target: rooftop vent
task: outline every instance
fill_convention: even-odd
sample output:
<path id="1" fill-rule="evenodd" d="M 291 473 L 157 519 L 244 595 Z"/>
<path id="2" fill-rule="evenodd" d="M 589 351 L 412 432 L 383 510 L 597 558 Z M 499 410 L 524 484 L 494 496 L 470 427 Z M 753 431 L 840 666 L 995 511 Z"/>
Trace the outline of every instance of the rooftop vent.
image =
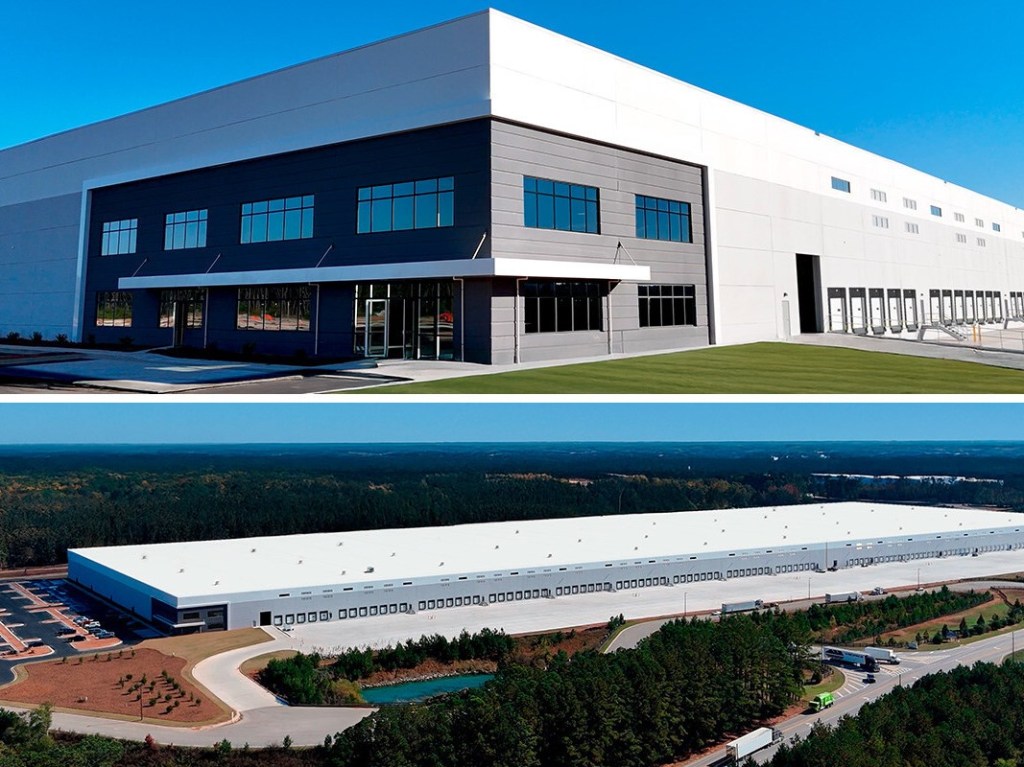
<path id="1" fill-rule="evenodd" d="M 255 553 L 256 552 L 256 548 L 252 548 L 251 551 L 251 553 Z"/>
<path id="2" fill-rule="evenodd" d="M 374 568 L 373 566 L 369 566 L 363 571 L 366 573 L 372 573 L 374 572 Z"/>

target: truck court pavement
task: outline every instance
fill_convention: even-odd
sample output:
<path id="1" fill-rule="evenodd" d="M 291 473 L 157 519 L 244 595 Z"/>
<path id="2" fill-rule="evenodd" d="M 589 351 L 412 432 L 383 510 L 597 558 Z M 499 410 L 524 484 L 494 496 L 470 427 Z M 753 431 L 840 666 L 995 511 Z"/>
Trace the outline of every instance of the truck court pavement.
<path id="1" fill-rule="evenodd" d="M 769 602 L 794 602 L 793 607 L 821 600 L 826 592 L 869 591 L 877 585 L 890 590 L 957 579 L 976 578 L 1024 570 L 1021 552 L 998 552 L 975 557 L 956 557 L 879 565 L 834 572 L 753 577 L 667 587 L 451 609 L 381 618 L 308 624 L 289 633 L 266 628 L 273 641 L 217 655 L 198 664 L 193 672 L 197 680 L 239 713 L 232 723 L 195 729 L 116 721 L 76 714 L 54 713 L 55 728 L 140 740 L 150 733 L 159 742 L 190 746 L 211 746 L 226 738 L 236 745 L 247 743 L 254 747 L 278 744 L 288 734 L 296 745 L 320 745 L 326 736 L 350 727 L 373 710 L 368 708 L 289 708 L 236 670 L 248 658 L 283 649 L 330 653 L 350 647 L 377 647 L 435 633 L 455 637 L 463 628 L 471 632 L 487 627 L 517 634 L 607 623 L 609 617 L 621 613 L 631 620 L 699 612 L 706 614 L 721 607 L 721 603 L 756 598 Z M 996 660 L 1009 652 L 1010 637 L 990 638 L 959 649 L 917 653 L 899 668 L 905 684 L 930 670 L 946 669 L 962 662 L 973 663 L 985 651 L 987 659 Z M 890 689 L 900 676 L 886 672 L 874 686 L 851 682 L 834 707 L 816 716 L 830 722 L 853 707 Z M 661 625 L 657 621 L 622 631 L 614 648 L 631 646 Z M 784 724 L 787 737 L 798 731 L 816 717 L 802 716 Z"/>

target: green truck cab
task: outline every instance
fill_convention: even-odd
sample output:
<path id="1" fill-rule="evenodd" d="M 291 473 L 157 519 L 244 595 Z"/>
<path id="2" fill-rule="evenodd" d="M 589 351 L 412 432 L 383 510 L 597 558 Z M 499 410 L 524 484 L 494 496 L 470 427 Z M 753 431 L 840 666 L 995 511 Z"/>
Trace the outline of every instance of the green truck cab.
<path id="1" fill-rule="evenodd" d="M 835 701 L 834 695 L 830 692 L 825 692 L 819 694 L 812 699 L 810 703 L 811 710 L 815 712 L 819 712 L 833 705 Z"/>

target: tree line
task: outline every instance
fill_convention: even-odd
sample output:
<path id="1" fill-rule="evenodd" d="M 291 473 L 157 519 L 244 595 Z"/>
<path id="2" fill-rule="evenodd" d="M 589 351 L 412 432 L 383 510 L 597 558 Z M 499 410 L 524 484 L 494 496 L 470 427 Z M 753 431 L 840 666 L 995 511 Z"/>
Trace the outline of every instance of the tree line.
<path id="1" fill-rule="evenodd" d="M 330 750 L 332 764 L 372 767 L 553 766 L 614 765 L 618 767 L 648 767 L 684 757 L 722 738 L 782 712 L 801 692 L 799 656 L 768 628 L 757 625 L 749 616 L 733 616 L 717 622 L 696 619 L 673 621 L 635 648 L 606 656 L 589 650 L 569 658 L 561 652 L 543 669 L 514 664 L 501 668 L 494 680 L 481 688 L 445 697 L 432 704 L 386 707 L 336 737 Z"/>
<path id="2" fill-rule="evenodd" d="M 93 468 L 61 473 L 0 474 L 0 569 L 64 563 L 67 548 L 372 529 L 446 525 L 498 521 L 792 503 L 804 499 L 799 486 L 752 477 L 697 479 L 630 477 L 604 477 L 582 484 L 547 475 L 501 475 L 464 471 L 413 476 L 403 471 L 380 469 L 371 479 L 327 472 L 275 469 L 194 470 L 177 472 Z"/>

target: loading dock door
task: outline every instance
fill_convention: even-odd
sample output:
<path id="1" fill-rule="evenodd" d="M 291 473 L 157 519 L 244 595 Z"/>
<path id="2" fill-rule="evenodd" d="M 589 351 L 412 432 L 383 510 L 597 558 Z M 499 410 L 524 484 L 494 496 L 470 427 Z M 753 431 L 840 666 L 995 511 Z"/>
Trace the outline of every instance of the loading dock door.
<path id="1" fill-rule="evenodd" d="M 905 289 L 903 292 L 903 305 L 904 309 L 903 318 L 905 324 L 906 330 L 913 332 L 917 330 L 919 325 L 916 296 L 916 291 L 913 289 Z"/>
<path id="2" fill-rule="evenodd" d="M 872 332 L 876 334 L 884 334 L 886 329 L 885 327 L 884 306 L 884 290 L 880 288 L 876 288 L 869 291 L 869 315 Z"/>
<path id="3" fill-rule="evenodd" d="M 929 324 L 941 324 L 941 295 L 939 290 L 933 289 L 929 293 L 929 312 L 927 320 Z"/>
<path id="4" fill-rule="evenodd" d="M 866 334 L 867 330 L 866 303 L 865 290 L 862 288 L 850 288 L 850 324 L 852 332 L 859 334 Z"/>
<path id="5" fill-rule="evenodd" d="M 848 331 L 846 313 L 846 288 L 828 288 L 829 317 L 829 331 L 842 333 Z"/>
<path id="6" fill-rule="evenodd" d="M 953 316 L 954 322 L 958 325 L 964 324 L 964 296 L 963 291 L 958 290 L 954 291 L 953 310 Z"/>
<path id="7" fill-rule="evenodd" d="M 996 290 L 993 294 L 993 316 L 995 320 L 1002 321 L 1003 317 L 1003 312 L 1001 292 Z"/>
<path id="8" fill-rule="evenodd" d="M 976 315 L 975 310 L 975 296 L 974 291 L 965 291 L 965 317 L 967 323 L 974 323 Z"/>
<path id="9" fill-rule="evenodd" d="M 980 290 L 975 292 L 976 301 L 977 321 L 981 323 L 987 322 L 988 318 L 986 301 L 985 296 L 985 292 Z"/>
<path id="10" fill-rule="evenodd" d="M 948 290 L 942 290 L 941 319 L 944 324 L 950 324 L 953 320 L 953 314 L 952 291 Z"/>
<path id="11" fill-rule="evenodd" d="M 890 329 L 893 333 L 897 333 L 901 331 L 903 327 L 901 292 L 899 289 L 888 289 L 888 316 Z"/>

